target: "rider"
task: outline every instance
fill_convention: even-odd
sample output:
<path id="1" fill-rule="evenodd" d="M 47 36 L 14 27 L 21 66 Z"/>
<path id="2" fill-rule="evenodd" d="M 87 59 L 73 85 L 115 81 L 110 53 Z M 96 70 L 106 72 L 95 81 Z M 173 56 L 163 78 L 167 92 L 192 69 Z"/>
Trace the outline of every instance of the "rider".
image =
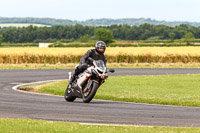
<path id="1" fill-rule="evenodd" d="M 106 64 L 107 60 L 105 56 L 104 57 L 104 53 L 106 49 L 106 43 L 102 41 L 98 41 L 97 43 L 96 41 L 95 48 L 96 49 L 91 49 L 86 52 L 82 57 L 80 60 L 80 64 L 75 68 L 75 71 L 73 75 L 69 81 L 69 85 L 70 84 L 74 81 L 77 76 L 85 70 L 87 69 L 88 65 L 92 65 L 92 62 L 89 60 L 87 59 L 90 57 L 95 60 L 103 60 L 106 66 Z"/>

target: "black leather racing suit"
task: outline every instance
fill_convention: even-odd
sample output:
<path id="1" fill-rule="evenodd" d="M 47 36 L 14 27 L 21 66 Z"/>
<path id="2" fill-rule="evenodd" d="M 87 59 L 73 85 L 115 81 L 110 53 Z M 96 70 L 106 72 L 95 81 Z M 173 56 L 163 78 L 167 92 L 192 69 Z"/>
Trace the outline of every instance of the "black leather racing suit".
<path id="1" fill-rule="evenodd" d="M 74 76 L 77 76 L 85 70 L 86 70 L 88 65 L 92 65 L 92 62 L 87 59 L 90 57 L 95 60 L 103 60 L 106 66 L 106 64 L 107 60 L 105 56 L 103 55 L 105 54 L 100 54 L 95 50 L 97 49 L 92 49 L 90 50 L 89 50 L 85 53 L 80 60 L 80 64 L 76 67 L 75 71 Z"/>

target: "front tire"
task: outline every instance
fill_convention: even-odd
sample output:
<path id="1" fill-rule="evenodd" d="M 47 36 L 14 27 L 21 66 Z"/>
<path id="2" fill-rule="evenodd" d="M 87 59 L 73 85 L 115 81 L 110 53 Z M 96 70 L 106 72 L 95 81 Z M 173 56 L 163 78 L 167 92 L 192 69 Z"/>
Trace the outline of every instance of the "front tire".
<path id="1" fill-rule="evenodd" d="M 66 101 L 71 102 L 73 102 L 76 98 L 77 97 L 73 96 L 71 89 L 69 88 L 69 84 L 66 89 L 64 97 Z"/>
<path id="2" fill-rule="evenodd" d="M 93 98 L 94 97 L 99 86 L 99 84 L 95 82 L 93 82 L 91 86 L 90 91 L 88 94 L 83 93 L 83 102 L 85 103 L 89 103 Z"/>

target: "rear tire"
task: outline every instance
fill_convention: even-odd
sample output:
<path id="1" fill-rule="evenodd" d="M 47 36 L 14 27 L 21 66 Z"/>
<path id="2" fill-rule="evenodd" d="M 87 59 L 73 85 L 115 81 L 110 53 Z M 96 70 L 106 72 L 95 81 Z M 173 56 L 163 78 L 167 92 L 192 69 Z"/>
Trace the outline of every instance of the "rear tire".
<path id="1" fill-rule="evenodd" d="M 71 102 L 73 102 L 76 98 L 77 97 L 73 96 L 71 89 L 69 88 L 69 84 L 66 89 L 64 97 L 66 101 Z"/>
<path id="2" fill-rule="evenodd" d="M 91 87 L 91 89 L 89 93 L 90 94 L 85 95 L 84 93 L 83 95 L 83 102 L 85 103 L 89 103 L 93 98 L 94 97 L 99 86 L 99 84 L 95 82 L 94 81 Z"/>

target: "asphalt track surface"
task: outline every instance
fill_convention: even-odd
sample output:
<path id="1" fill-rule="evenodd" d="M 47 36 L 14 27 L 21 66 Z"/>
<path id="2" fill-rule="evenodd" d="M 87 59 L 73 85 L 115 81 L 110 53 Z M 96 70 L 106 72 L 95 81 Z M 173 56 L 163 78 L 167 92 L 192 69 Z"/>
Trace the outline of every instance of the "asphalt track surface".
<path id="1" fill-rule="evenodd" d="M 103 100 L 92 100 L 92 102 L 87 104 L 83 103 L 81 99 L 77 99 L 75 102 L 71 103 L 65 101 L 63 97 L 59 96 L 41 95 L 36 94 L 24 93 L 17 91 L 13 90 L 12 87 L 19 84 L 40 81 L 60 79 L 64 79 L 68 78 L 67 73 L 72 70 L 63 70 L 57 69 L 59 70 L 0 70 L 0 118 L 24 118 L 42 120 L 60 121 L 71 122 L 91 123 L 114 124 L 136 125 L 155 126 L 162 126 L 185 127 L 200 127 L 200 107 L 189 107 L 173 106 L 150 104 L 129 103 L 125 102 L 115 102 Z M 200 73 L 200 69 L 116 69 L 116 73 L 110 75 L 151 75 L 174 74 L 195 74 Z"/>

